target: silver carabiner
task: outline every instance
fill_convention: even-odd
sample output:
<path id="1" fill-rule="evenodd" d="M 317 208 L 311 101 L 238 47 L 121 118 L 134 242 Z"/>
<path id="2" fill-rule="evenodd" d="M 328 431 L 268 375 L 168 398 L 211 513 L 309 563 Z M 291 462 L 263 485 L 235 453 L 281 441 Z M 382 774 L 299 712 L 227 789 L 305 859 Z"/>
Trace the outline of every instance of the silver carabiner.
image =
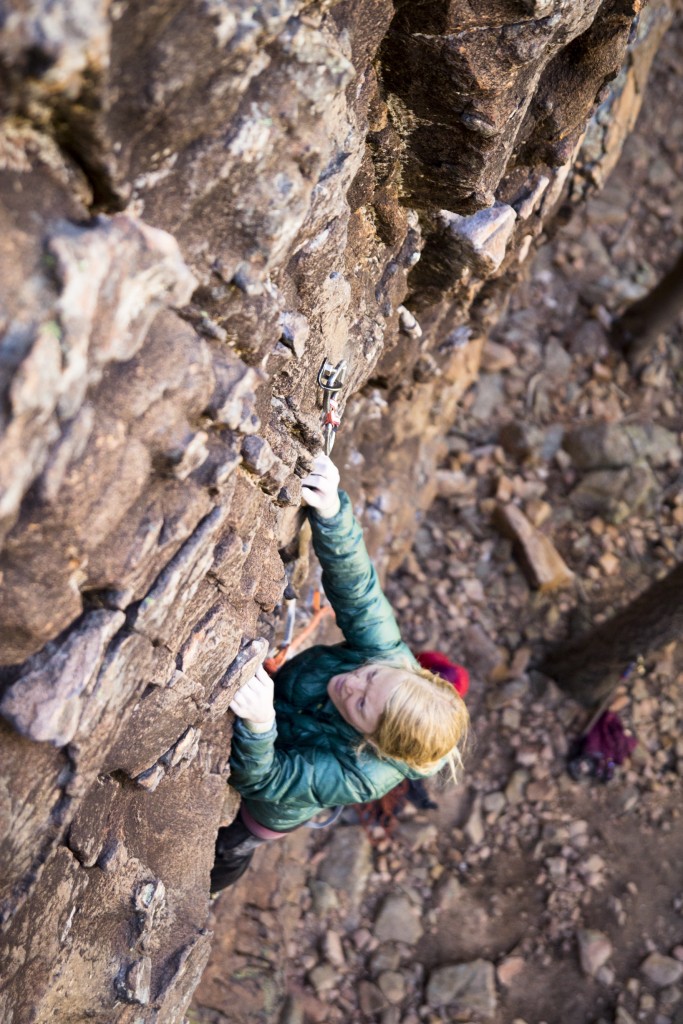
<path id="1" fill-rule="evenodd" d="M 325 358 L 317 375 L 317 382 L 323 393 L 322 403 L 323 415 L 322 427 L 323 441 L 323 451 L 329 456 L 333 447 L 337 430 L 341 422 L 341 414 L 336 396 L 341 390 L 345 380 L 347 369 L 347 362 L 343 359 L 335 366 Z"/>

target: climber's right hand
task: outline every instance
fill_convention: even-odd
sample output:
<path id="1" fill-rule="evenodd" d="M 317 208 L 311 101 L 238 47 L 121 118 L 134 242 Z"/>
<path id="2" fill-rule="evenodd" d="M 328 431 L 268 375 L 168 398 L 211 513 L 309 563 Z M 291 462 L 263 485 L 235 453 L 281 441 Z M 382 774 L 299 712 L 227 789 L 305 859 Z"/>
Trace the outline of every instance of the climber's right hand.
<path id="1" fill-rule="evenodd" d="M 339 472 L 336 466 L 328 456 L 322 453 L 315 458 L 310 472 L 302 481 L 302 498 L 305 503 L 316 510 L 317 514 L 323 518 L 329 518 L 337 514 L 340 508 L 340 503 L 338 494 Z"/>
<path id="2" fill-rule="evenodd" d="M 273 680 L 262 666 L 259 666 L 251 679 L 244 683 L 229 705 L 230 709 L 239 717 L 243 719 L 245 725 L 251 732 L 258 733 L 270 731 L 275 720 L 274 701 L 274 685 Z"/>

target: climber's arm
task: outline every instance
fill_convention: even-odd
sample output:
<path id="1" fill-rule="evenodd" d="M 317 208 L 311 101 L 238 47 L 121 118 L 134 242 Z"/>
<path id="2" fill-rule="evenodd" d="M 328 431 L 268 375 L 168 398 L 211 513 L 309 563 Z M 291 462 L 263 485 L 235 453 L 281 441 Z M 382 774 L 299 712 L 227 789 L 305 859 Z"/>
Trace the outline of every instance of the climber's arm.
<path id="1" fill-rule="evenodd" d="M 364 542 L 361 528 L 354 517 L 349 496 L 343 491 L 337 491 L 339 474 L 328 456 L 317 456 L 312 473 L 303 481 L 302 495 L 309 507 L 314 549 L 323 569 L 322 582 L 327 596 L 335 612 L 337 622 L 350 646 L 368 651 L 389 650 L 401 643 L 400 633 L 391 607 L 384 595 Z"/>

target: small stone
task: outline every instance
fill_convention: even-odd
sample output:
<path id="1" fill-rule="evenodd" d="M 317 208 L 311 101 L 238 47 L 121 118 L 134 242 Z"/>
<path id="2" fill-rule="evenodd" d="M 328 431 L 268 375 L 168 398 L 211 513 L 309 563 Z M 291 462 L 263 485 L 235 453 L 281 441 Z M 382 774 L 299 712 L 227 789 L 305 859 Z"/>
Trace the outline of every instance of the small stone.
<path id="1" fill-rule="evenodd" d="M 423 932 L 417 909 L 408 898 L 402 895 L 389 895 L 383 902 L 381 908 L 374 925 L 374 935 L 380 941 L 392 941 L 400 937 L 401 941 L 411 945 L 416 944 L 422 936 Z"/>
<path id="2" fill-rule="evenodd" d="M 397 832 L 402 842 L 413 852 L 428 848 L 436 842 L 439 834 L 437 826 L 431 822 L 412 820 L 408 820 L 400 822 Z"/>
<path id="3" fill-rule="evenodd" d="M 505 987 L 509 987 L 514 978 L 518 976 L 523 971 L 525 964 L 524 957 L 512 955 L 504 959 L 496 968 L 496 974 L 498 982 Z"/>
<path id="4" fill-rule="evenodd" d="M 390 1006 L 383 1011 L 380 1020 L 380 1024 L 401 1024 L 401 1013 L 398 1006 Z"/>
<path id="5" fill-rule="evenodd" d="M 517 364 L 517 358 L 514 352 L 509 348 L 491 340 L 486 340 L 483 349 L 481 359 L 481 368 L 484 372 L 495 373 L 511 368 Z"/>
<path id="6" fill-rule="evenodd" d="M 577 934 L 581 967 L 585 974 L 592 977 L 596 977 L 598 971 L 612 955 L 612 945 L 609 939 L 604 933 L 591 929 L 580 929 Z"/>
<path id="7" fill-rule="evenodd" d="M 498 817 L 505 807 L 507 802 L 504 794 L 500 791 L 495 791 L 484 796 L 482 800 L 482 807 L 487 816 L 494 820 Z"/>
<path id="8" fill-rule="evenodd" d="M 308 978 L 318 995 L 321 996 L 331 991 L 336 988 L 338 979 L 338 973 L 334 967 L 330 964 L 321 964 L 309 972 Z"/>
<path id="9" fill-rule="evenodd" d="M 338 909 L 339 903 L 336 890 L 326 882 L 316 879 L 309 880 L 308 886 L 311 893 L 313 908 L 316 914 L 320 917 L 326 915 L 329 911 Z M 367 936 L 370 937 L 369 931 Z"/>
<path id="10" fill-rule="evenodd" d="M 439 884 L 437 892 L 437 905 L 439 910 L 446 913 L 450 911 L 457 910 L 461 903 L 462 897 L 462 886 L 459 880 L 450 874 Z"/>
<path id="11" fill-rule="evenodd" d="M 616 976 L 616 972 L 613 968 L 606 965 L 599 968 L 595 975 L 597 981 L 606 986 L 610 986 L 614 984 Z"/>
<path id="12" fill-rule="evenodd" d="M 525 694 L 528 689 L 528 680 L 525 678 L 513 680 L 495 689 L 490 690 L 486 699 L 487 707 L 491 710 L 498 710 L 515 703 Z"/>
<path id="13" fill-rule="evenodd" d="M 326 932 L 323 943 L 323 951 L 326 958 L 330 963 L 337 967 L 342 967 L 345 963 L 345 959 L 340 936 L 338 933 L 330 929 Z"/>
<path id="14" fill-rule="evenodd" d="M 584 424 L 564 436 L 563 446 L 570 455 L 575 466 L 582 470 L 605 469 L 618 469 L 633 465 L 641 459 L 647 459 L 654 467 L 680 462 L 681 451 L 674 433 L 656 424 L 642 424 L 606 423 Z"/>
<path id="15" fill-rule="evenodd" d="M 496 1009 L 495 974 L 493 963 L 479 959 L 469 963 L 442 966 L 432 972 L 427 985 L 426 996 L 429 1005 L 434 1008 L 449 1006 L 456 1018 L 466 1019 L 470 1016 L 480 1016 L 486 1019 L 492 1018 Z"/>
<path id="16" fill-rule="evenodd" d="M 504 728 L 513 733 L 517 733 L 520 727 L 521 721 L 521 713 L 519 709 L 515 707 L 507 707 L 502 710 L 501 723 Z"/>
<path id="17" fill-rule="evenodd" d="M 355 947 L 360 951 L 366 949 L 372 941 L 372 935 L 368 928 L 360 928 L 353 932 L 352 937 Z"/>
<path id="18" fill-rule="evenodd" d="M 656 988 L 663 988 L 677 983 L 683 976 L 683 963 L 677 959 L 655 952 L 649 955 L 641 964 L 639 969 L 641 974 Z"/>
<path id="19" fill-rule="evenodd" d="M 615 1017 L 615 1024 L 636 1024 L 634 1017 L 622 1006 L 618 1006 Z"/>
<path id="20" fill-rule="evenodd" d="M 603 872 L 605 868 L 605 863 L 602 857 L 597 854 L 592 854 L 578 865 L 578 870 L 581 875 L 586 876 Z"/>
<path id="21" fill-rule="evenodd" d="M 481 844 L 484 838 L 485 832 L 480 798 L 476 798 L 464 829 L 465 834 L 473 846 L 477 846 Z"/>
<path id="22" fill-rule="evenodd" d="M 396 943 L 384 943 L 374 953 L 370 961 L 370 972 L 374 977 L 384 972 L 389 971 L 389 972 L 398 970 L 401 962 L 401 953 Z"/>
<path id="23" fill-rule="evenodd" d="M 380 1012 L 386 1007 L 386 999 L 378 986 L 366 980 L 362 980 L 359 984 L 358 989 L 358 1000 L 361 1011 L 364 1015 L 371 1016 Z"/>
<path id="24" fill-rule="evenodd" d="M 612 552 L 607 552 L 601 556 L 598 561 L 606 576 L 612 576 L 616 574 L 621 564 L 619 559 Z"/>
<path id="25" fill-rule="evenodd" d="M 397 971 L 385 971 L 378 977 L 377 982 L 378 986 L 382 993 L 389 1002 L 394 1005 L 399 1004 L 405 998 L 406 992 L 406 984 L 404 976 Z"/>
<path id="26" fill-rule="evenodd" d="M 523 769 L 518 769 L 512 773 L 505 790 L 505 796 L 508 803 L 513 805 L 522 802 L 525 796 L 525 789 L 529 779 L 529 773 Z"/>
<path id="27" fill-rule="evenodd" d="M 526 799 L 532 803 L 541 803 L 546 802 L 554 797 L 555 789 L 551 779 L 547 779 L 533 781 L 529 784 L 526 791 Z"/>
<path id="28" fill-rule="evenodd" d="M 545 864 L 551 879 L 555 883 L 563 881 L 566 877 L 567 873 L 567 862 L 565 858 L 561 857 L 551 857 L 546 859 Z"/>
<path id="29" fill-rule="evenodd" d="M 349 827 L 335 830 L 327 846 L 327 855 L 321 863 L 318 873 L 319 879 L 329 885 L 339 893 L 345 893 L 352 910 L 356 910 L 360 904 L 364 893 L 371 867 L 371 852 L 369 839 L 361 827 Z"/>

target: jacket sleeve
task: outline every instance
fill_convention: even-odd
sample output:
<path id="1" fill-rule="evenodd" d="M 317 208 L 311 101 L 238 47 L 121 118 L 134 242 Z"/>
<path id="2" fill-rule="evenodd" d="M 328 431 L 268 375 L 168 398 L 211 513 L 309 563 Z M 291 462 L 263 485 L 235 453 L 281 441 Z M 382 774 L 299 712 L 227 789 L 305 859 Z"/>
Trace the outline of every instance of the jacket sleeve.
<path id="1" fill-rule="evenodd" d="M 349 803 L 364 802 L 376 796 L 372 782 L 359 770 L 354 770 L 348 765 L 344 765 L 330 752 L 316 750 L 312 763 L 294 751 L 283 751 L 275 747 L 277 732 L 276 725 L 268 733 L 252 734 L 240 719 L 235 721 L 230 761 L 230 783 L 243 797 L 282 806 L 291 801 L 298 803 L 303 799 L 321 808 Z"/>
<path id="2" fill-rule="evenodd" d="M 340 511 L 334 516 L 326 519 L 321 517 L 313 510 L 309 511 L 314 549 L 323 569 L 322 581 L 325 592 L 335 613 L 338 624 L 349 646 L 364 651 L 386 651 L 401 644 L 400 632 L 391 607 L 383 593 L 363 539 L 361 528 L 353 515 L 350 499 L 344 491 L 339 491 Z"/>

